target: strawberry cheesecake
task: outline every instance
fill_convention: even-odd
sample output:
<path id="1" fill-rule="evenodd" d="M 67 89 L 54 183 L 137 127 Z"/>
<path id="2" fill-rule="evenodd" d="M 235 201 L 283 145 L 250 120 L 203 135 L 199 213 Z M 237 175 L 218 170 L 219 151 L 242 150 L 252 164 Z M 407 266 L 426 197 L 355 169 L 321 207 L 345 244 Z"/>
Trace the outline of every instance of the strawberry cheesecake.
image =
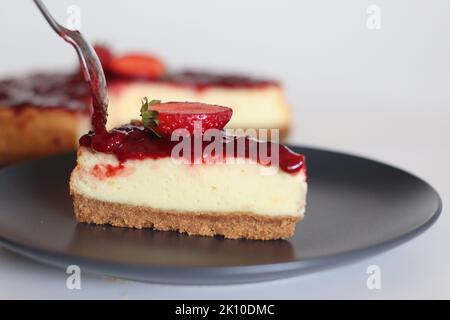
<path id="1" fill-rule="evenodd" d="M 230 106 L 234 112 L 228 128 L 280 129 L 281 135 L 286 134 L 289 126 L 290 110 L 286 102 L 281 85 L 274 81 L 243 76 L 194 71 L 167 71 L 165 65 L 158 59 L 150 55 L 137 54 L 115 55 L 104 46 L 97 46 L 96 50 L 103 66 L 108 84 L 109 105 L 108 130 L 139 117 L 139 110 L 130 107 L 144 96 L 152 96 L 164 102 L 173 101 L 192 101 Z M 89 90 L 80 73 L 76 72 L 66 74 L 44 73 L 0 81 L 0 123 L 3 133 L 0 137 L 0 166 L 18 161 L 65 152 L 76 148 L 80 136 L 91 128 L 90 120 L 91 102 Z"/>
<path id="2" fill-rule="evenodd" d="M 305 159 L 303 155 L 294 152 L 282 145 L 272 141 L 262 141 L 246 136 L 229 135 L 222 130 L 234 114 L 234 110 L 224 107 L 199 103 L 162 102 L 158 100 L 144 101 L 139 113 L 141 121 L 109 130 L 93 122 L 94 130 L 81 137 L 76 166 L 71 175 L 70 186 L 76 219 L 80 222 L 111 225 L 120 227 L 151 228 L 158 230 L 170 230 L 193 235 L 211 236 L 218 235 L 233 239 L 242 238 L 264 240 L 292 237 L 297 222 L 303 218 L 307 191 Z"/>

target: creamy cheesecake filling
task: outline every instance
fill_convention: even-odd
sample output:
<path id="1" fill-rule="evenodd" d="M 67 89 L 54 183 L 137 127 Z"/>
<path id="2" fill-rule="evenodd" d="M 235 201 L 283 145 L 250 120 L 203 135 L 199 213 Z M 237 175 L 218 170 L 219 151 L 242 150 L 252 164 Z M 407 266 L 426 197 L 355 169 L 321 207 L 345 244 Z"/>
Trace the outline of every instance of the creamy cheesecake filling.
<path id="1" fill-rule="evenodd" d="M 262 166 L 256 163 L 232 164 L 224 168 L 225 164 L 196 165 L 182 164 L 176 164 L 170 158 L 131 160 L 121 163 L 117 159 L 115 155 L 96 152 L 84 147 L 80 147 L 78 157 L 78 164 L 71 177 L 71 192 L 93 199 L 109 202 L 140 206 L 146 206 L 158 209 L 185 212 L 215 212 L 219 213 L 244 212 L 270 216 L 293 216 L 301 218 L 304 212 L 307 187 L 304 170 L 294 175 L 279 170 L 277 174 L 271 175 L 262 175 L 260 170 Z"/>
<path id="2" fill-rule="evenodd" d="M 109 91 L 109 113 L 107 127 L 110 129 L 127 123 L 132 119 L 139 119 L 139 110 L 136 106 L 144 96 L 164 102 L 177 101 L 187 101 L 228 106 L 233 109 L 233 116 L 226 128 L 286 128 L 289 124 L 289 108 L 286 102 L 281 88 L 276 85 L 270 85 L 254 87 L 238 88 L 214 87 L 198 89 L 176 84 L 144 82 L 136 82 L 123 85 L 119 83 L 112 85 Z"/>

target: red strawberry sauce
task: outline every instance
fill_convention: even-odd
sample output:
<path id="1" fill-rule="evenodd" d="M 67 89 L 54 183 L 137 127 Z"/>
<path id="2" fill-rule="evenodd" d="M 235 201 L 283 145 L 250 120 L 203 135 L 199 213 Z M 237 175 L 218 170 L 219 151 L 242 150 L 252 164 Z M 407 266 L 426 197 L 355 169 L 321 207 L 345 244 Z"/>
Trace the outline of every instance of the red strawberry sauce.
<path id="1" fill-rule="evenodd" d="M 38 73 L 23 77 L 13 78 L 0 81 L 0 106 L 9 107 L 15 107 L 15 110 L 19 111 L 26 107 L 39 107 L 45 109 L 61 108 L 70 111 L 76 112 L 80 111 L 88 113 L 90 109 L 91 100 L 89 90 L 87 85 L 79 74 L 42 73 Z"/>
<path id="2" fill-rule="evenodd" d="M 154 137 L 140 126 L 126 125 L 108 132 L 98 133 L 91 132 L 85 135 L 80 138 L 80 146 L 87 147 L 99 152 L 114 154 L 122 164 L 128 160 L 136 160 L 148 158 L 155 159 L 171 157 L 172 150 L 179 142 Z M 291 174 L 295 174 L 302 170 L 305 170 L 305 159 L 303 155 L 295 153 L 283 145 L 276 144 L 275 147 L 279 147 L 279 168 L 284 171 Z M 235 157 L 238 157 L 237 151 L 237 147 L 244 139 L 245 147 L 245 155 L 238 155 L 247 158 L 253 158 L 249 153 L 249 147 L 251 141 L 255 142 L 258 148 L 267 148 L 267 156 L 270 157 L 273 142 L 257 141 L 247 137 L 237 137 L 222 135 L 223 155 L 223 160 L 230 154 L 226 152 L 228 144 L 233 143 L 234 151 L 230 153 Z M 192 145 L 190 155 L 180 155 L 184 158 L 192 162 L 194 161 L 194 146 Z M 209 142 L 201 142 L 202 151 L 211 143 Z M 265 164 L 263 159 L 260 158 L 258 153 L 257 158 L 252 160 Z M 203 157 L 201 162 L 206 163 L 212 160 Z"/>
<path id="3" fill-rule="evenodd" d="M 113 166 L 109 164 L 105 165 L 101 165 L 97 164 L 93 167 L 92 172 L 92 174 L 101 180 L 107 178 L 115 176 L 119 174 L 123 171 L 125 167 L 124 167 L 123 163 L 121 163 L 117 166 Z"/>

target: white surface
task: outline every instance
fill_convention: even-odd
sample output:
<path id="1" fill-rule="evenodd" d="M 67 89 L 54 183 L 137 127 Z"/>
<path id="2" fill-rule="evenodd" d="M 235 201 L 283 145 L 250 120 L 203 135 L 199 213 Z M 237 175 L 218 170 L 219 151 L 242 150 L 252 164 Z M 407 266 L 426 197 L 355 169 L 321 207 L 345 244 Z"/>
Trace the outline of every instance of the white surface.
<path id="1" fill-rule="evenodd" d="M 78 4 L 82 11 L 82 31 L 91 39 L 107 40 L 119 49 L 135 48 L 152 50 L 164 57 L 173 66 L 198 66 L 226 70 L 240 70 L 279 77 L 285 83 L 289 98 L 295 108 L 294 128 L 290 142 L 335 149 L 372 157 L 406 169 L 427 180 L 440 192 L 444 203 L 444 210 L 438 222 L 423 235 L 393 250 L 351 265 L 299 277 L 257 284 L 221 286 L 165 286 L 118 280 L 82 274 L 82 290 L 66 290 L 64 271 L 41 265 L 0 249 L 0 298 L 305 298 L 450 298 L 450 258 L 448 254 L 450 239 L 450 219 L 445 206 L 450 200 L 449 164 L 450 160 L 450 1 L 357 1 L 228 1 L 129 1 L 111 4 L 105 1 L 46 1 L 59 20 L 64 20 L 68 4 Z M 2 45 L 1 74 L 39 68 L 64 67 L 74 63 L 74 53 L 50 31 L 29 1 L 9 1 L 0 12 Z M 373 32 L 366 28 L 366 9 L 369 4 L 378 4 L 382 11 L 382 28 Z M 366 269 L 371 263 L 381 267 L 382 289 L 371 291 L 366 288 Z M 34 34 L 26 41 L 17 41 L 30 32 L 29 27 Z M 18 26 L 20 18 L 26 26 Z"/>

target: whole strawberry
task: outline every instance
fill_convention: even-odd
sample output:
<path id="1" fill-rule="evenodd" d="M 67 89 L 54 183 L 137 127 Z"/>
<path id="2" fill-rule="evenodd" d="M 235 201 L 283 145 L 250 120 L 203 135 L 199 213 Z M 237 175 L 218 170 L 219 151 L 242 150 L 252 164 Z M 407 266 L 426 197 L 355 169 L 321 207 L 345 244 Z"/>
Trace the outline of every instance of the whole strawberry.
<path id="1" fill-rule="evenodd" d="M 162 61 L 156 57 L 151 55 L 145 54 L 136 53 L 119 56 L 116 56 L 111 59 L 108 64 L 108 70 L 110 73 L 125 77 L 151 79 L 155 79 L 161 76 L 165 73 L 165 67 Z"/>
<path id="2" fill-rule="evenodd" d="M 94 49 L 100 61 L 103 68 L 103 69 L 107 70 L 109 68 L 109 64 L 112 59 L 113 59 L 113 55 L 111 51 L 107 46 L 99 44 L 95 44 L 97 45 L 94 45 Z"/>

